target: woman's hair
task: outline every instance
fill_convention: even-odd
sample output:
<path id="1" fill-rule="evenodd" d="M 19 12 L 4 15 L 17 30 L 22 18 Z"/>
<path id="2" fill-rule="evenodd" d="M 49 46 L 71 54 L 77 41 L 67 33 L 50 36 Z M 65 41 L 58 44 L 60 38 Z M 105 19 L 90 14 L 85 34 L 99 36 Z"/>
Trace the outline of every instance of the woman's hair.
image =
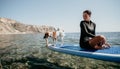
<path id="1" fill-rule="evenodd" d="M 85 13 L 87 13 L 90 17 L 91 15 L 92 14 L 90 10 L 86 10 L 82 12 Z"/>

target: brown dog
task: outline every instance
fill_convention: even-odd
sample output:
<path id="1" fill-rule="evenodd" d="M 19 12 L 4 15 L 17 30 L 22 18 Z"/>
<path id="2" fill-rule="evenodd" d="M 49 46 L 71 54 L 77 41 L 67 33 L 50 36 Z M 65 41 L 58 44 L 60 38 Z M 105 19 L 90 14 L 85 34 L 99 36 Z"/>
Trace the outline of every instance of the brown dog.
<path id="1" fill-rule="evenodd" d="M 52 37 L 53 38 L 53 42 L 56 42 L 57 38 L 57 36 L 56 32 L 46 32 L 43 38 L 46 40 L 46 46 L 48 46 L 48 37 Z"/>
<path id="2" fill-rule="evenodd" d="M 53 41 L 53 42 L 55 45 L 58 38 L 59 36 L 61 41 L 61 46 L 63 43 L 63 39 L 65 35 L 64 32 L 64 30 L 60 31 L 60 30 L 52 32 L 47 32 L 45 33 L 43 38 L 46 40 L 46 45 L 47 47 L 49 43 L 48 42 L 48 38 L 51 37 L 52 37 Z"/>

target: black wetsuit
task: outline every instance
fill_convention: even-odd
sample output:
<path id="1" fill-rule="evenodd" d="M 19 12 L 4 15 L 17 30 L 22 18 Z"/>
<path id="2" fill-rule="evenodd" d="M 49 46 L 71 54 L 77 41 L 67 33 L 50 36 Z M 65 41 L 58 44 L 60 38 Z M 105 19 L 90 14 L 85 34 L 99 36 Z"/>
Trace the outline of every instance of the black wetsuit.
<path id="1" fill-rule="evenodd" d="M 80 43 L 79 43 L 81 48 L 85 48 L 89 49 L 93 48 L 90 46 L 88 41 L 90 40 L 88 39 L 95 37 L 95 30 L 96 24 L 91 21 L 87 22 L 89 21 L 81 21 L 80 24 L 81 32 L 80 39 Z"/>

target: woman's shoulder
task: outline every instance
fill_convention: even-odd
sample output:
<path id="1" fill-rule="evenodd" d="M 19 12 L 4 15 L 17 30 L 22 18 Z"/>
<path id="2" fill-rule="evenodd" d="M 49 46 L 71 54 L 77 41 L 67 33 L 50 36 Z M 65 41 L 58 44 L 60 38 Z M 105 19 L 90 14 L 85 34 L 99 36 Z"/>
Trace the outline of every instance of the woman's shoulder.
<path id="1" fill-rule="evenodd" d="M 83 20 L 81 21 L 80 22 L 80 23 L 84 23 L 86 21 Z"/>
<path id="2" fill-rule="evenodd" d="M 80 23 L 80 24 L 84 24 L 85 22 L 83 19 Z"/>
<path id="3" fill-rule="evenodd" d="M 80 23 L 81 24 L 83 24 L 87 21 L 82 20 Z M 92 23 L 93 25 L 97 25 L 92 21 L 89 22 Z"/>
<path id="4" fill-rule="evenodd" d="M 84 25 L 84 21 L 81 21 L 80 24 L 80 26 L 83 26 Z"/>

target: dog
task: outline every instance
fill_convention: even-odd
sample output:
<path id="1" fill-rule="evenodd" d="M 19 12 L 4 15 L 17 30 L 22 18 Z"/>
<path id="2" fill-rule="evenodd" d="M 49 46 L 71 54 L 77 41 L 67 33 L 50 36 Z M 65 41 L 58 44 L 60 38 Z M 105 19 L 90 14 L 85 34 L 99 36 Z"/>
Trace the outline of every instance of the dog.
<path id="1" fill-rule="evenodd" d="M 58 40 L 59 39 L 61 43 L 62 46 L 64 42 L 64 37 L 65 35 L 64 30 L 60 29 L 56 30 L 58 31 L 48 32 L 45 33 L 43 38 L 44 38 L 46 42 L 46 46 L 48 46 L 49 42 L 48 43 L 48 39 L 50 36 L 53 40 L 53 45 L 55 46 Z"/>

